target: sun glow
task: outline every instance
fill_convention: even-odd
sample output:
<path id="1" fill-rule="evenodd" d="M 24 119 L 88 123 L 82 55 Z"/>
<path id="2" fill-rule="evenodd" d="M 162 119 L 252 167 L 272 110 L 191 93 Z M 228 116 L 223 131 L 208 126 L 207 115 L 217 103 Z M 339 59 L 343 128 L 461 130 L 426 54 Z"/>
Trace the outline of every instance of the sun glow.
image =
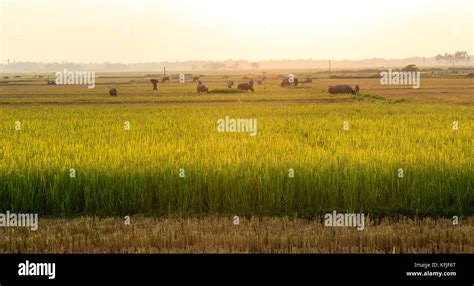
<path id="1" fill-rule="evenodd" d="M 215 60 L 232 58 L 253 60 L 291 58 L 328 58 L 339 59 L 352 58 L 432 56 L 440 52 L 451 52 L 457 50 L 473 51 L 473 2 L 466 0 L 444 1 L 418 1 L 402 0 L 394 2 L 362 0 L 358 1 L 339 0 L 328 1 L 295 0 L 255 1 L 249 0 L 227 1 L 202 0 L 198 1 L 182 0 L 139 1 L 125 0 L 77 1 L 34 1 L 2 1 L 1 34 L 1 59 L 14 58 L 18 60 L 121 61 L 125 62 L 138 61 L 205 59 Z"/>

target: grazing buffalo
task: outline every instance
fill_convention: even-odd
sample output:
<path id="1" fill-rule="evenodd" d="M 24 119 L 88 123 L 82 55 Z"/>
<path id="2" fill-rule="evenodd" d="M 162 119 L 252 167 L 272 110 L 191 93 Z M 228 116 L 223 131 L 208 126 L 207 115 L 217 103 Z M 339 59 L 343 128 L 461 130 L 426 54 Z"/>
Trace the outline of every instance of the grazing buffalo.
<path id="1" fill-rule="evenodd" d="M 198 95 L 200 93 L 206 93 L 208 92 L 208 88 L 204 85 L 203 85 L 201 80 L 198 80 L 198 83 L 196 87 Z"/>
<path id="2" fill-rule="evenodd" d="M 281 85 L 282 87 L 287 86 L 289 86 L 290 85 L 289 78 L 286 77 L 282 79 Z"/>
<path id="3" fill-rule="evenodd" d="M 469 73 L 465 76 L 469 78 L 474 78 L 474 73 Z"/>
<path id="4" fill-rule="evenodd" d="M 231 80 L 228 80 L 227 79 L 226 84 L 228 88 L 232 88 L 234 84 L 235 83 Z"/>
<path id="5" fill-rule="evenodd" d="M 243 91 L 245 91 L 252 90 L 250 91 L 254 92 L 253 86 L 252 88 L 249 83 L 239 83 L 237 87 Z"/>
<path id="6" fill-rule="evenodd" d="M 157 90 L 157 86 L 158 80 L 156 79 L 151 79 L 150 81 L 153 85 L 153 90 Z"/>
<path id="7" fill-rule="evenodd" d="M 295 76 L 292 83 L 291 84 L 288 77 L 284 77 L 281 83 L 281 85 L 282 87 L 287 86 L 289 86 L 293 84 L 295 86 L 297 86 L 299 81 L 298 80 Z"/>
<path id="8" fill-rule="evenodd" d="M 117 96 L 117 92 L 116 88 L 111 88 L 109 91 L 109 95 L 115 97 Z"/>
<path id="9" fill-rule="evenodd" d="M 257 84 L 259 85 L 263 84 L 264 80 L 265 82 L 266 76 L 264 75 L 257 77 Z"/>
<path id="10" fill-rule="evenodd" d="M 199 80 L 199 77 L 198 76 L 194 76 L 193 79 L 193 83 Z"/>
<path id="11" fill-rule="evenodd" d="M 197 85 L 197 91 L 198 95 L 200 93 L 207 93 L 209 91 L 207 87 L 205 85 L 199 84 L 201 85 Z"/>
<path id="12" fill-rule="evenodd" d="M 47 85 L 56 85 L 56 82 L 53 80 L 48 80 L 47 83 Z"/>
<path id="13" fill-rule="evenodd" d="M 355 94 L 356 92 L 348 85 L 337 85 L 335 86 L 329 86 L 329 90 L 328 88 L 329 93 L 333 94 L 344 93 L 348 93 Z"/>
<path id="14" fill-rule="evenodd" d="M 165 76 L 167 77 L 163 77 L 161 81 L 161 83 L 168 81 L 168 83 L 170 79 L 169 76 Z"/>

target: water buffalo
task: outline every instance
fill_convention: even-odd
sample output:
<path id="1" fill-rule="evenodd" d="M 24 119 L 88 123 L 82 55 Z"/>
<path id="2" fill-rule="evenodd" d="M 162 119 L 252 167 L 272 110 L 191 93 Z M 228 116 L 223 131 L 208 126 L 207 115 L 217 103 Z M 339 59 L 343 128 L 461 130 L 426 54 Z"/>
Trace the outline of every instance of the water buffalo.
<path id="1" fill-rule="evenodd" d="M 194 76 L 193 79 L 193 83 L 199 80 L 199 77 L 198 76 Z"/>
<path id="2" fill-rule="evenodd" d="M 53 80 L 48 80 L 47 83 L 47 85 L 56 85 L 56 82 Z"/>
<path id="3" fill-rule="evenodd" d="M 232 88 L 232 87 L 234 84 L 235 83 L 231 80 L 227 80 L 226 83 L 226 84 L 228 88 Z"/>
<path id="4" fill-rule="evenodd" d="M 199 86 L 198 84 L 196 88 L 197 90 L 198 95 L 200 93 L 207 93 L 209 91 L 207 87 L 205 85 L 199 84 Z"/>
<path id="5" fill-rule="evenodd" d="M 161 81 L 161 83 L 168 81 L 168 83 L 170 79 L 169 76 L 165 76 L 167 77 L 163 77 Z"/>
<path id="6" fill-rule="evenodd" d="M 352 89 L 353 88 L 348 85 L 337 85 L 333 86 L 329 86 L 328 90 L 330 94 L 347 93 L 355 94 L 356 92 L 356 91 Z"/>
<path id="7" fill-rule="evenodd" d="M 282 87 L 290 85 L 289 78 L 286 77 L 282 79 L 281 85 Z"/>
<path id="8" fill-rule="evenodd" d="M 115 97 L 117 96 L 117 92 L 116 88 L 111 88 L 109 91 L 109 95 Z"/>
<path id="9" fill-rule="evenodd" d="M 245 91 L 252 90 L 250 91 L 254 92 L 253 86 L 252 88 L 249 84 L 250 83 L 239 83 L 237 87 L 243 91 Z"/>
<path id="10" fill-rule="evenodd" d="M 284 77 L 281 83 L 281 85 L 282 87 L 292 85 L 297 86 L 298 84 L 298 80 L 295 76 L 292 83 L 291 84 L 288 77 Z"/>
<path id="11" fill-rule="evenodd" d="M 157 86 L 158 80 L 156 79 L 151 79 L 150 81 L 153 85 L 153 90 L 157 90 Z"/>

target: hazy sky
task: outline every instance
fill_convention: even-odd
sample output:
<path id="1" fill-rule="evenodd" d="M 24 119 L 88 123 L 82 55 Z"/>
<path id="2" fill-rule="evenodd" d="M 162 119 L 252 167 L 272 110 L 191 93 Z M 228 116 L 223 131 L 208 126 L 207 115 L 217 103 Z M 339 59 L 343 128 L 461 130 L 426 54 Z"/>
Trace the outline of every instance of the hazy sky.
<path id="1" fill-rule="evenodd" d="M 0 0 L 1 60 L 12 59 L 19 61 L 131 62 L 191 60 L 197 59 L 210 60 L 241 59 L 255 60 L 288 58 L 339 59 L 360 59 L 376 57 L 399 58 L 414 56 L 433 56 L 439 53 L 465 50 L 473 55 L 474 39 L 474 0 L 398 0 L 394 1 L 368 0 L 327 0 L 323 1 L 309 0 L 234 0 L 157 0 L 153 1 L 131 0 L 82 0 L 42 1 L 22 0 L 8 1 Z"/>

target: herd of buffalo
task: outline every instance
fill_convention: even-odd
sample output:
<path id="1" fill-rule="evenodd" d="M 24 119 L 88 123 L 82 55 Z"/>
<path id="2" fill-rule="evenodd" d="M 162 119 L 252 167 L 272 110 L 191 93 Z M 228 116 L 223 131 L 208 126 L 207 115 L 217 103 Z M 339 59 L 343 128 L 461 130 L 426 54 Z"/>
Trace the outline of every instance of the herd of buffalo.
<path id="1" fill-rule="evenodd" d="M 357 85 L 353 88 L 349 85 L 335 85 L 333 86 L 329 86 L 328 91 L 331 94 L 339 94 L 343 93 L 354 94 L 359 95 L 359 85 Z M 292 86 L 298 86 L 299 83 L 312 83 L 313 78 L 307 78 L 303 81 L 299 82 L 298 78 L 294 77 L 290 81 L 290 77 L 284 77 L 281 83 L 281 87 Z M 205 93 L 209 92 L 209 88 L 204 85 L 201 80 L 199 76 L 193 76 L 193 83 L 197 83 L 196 90 L 198 94 Z M 237 88 L 244 92 L 250 91 L 254 92 L 254 80 L 250 78 L 248 82 L 240 83 L 237 86 Z M 151 79 L 150 81 L 153 86 L 153 90 L 157 90 L 158 83 L 162 83 L 171 81 L 169 76 L 164 76 L 161 80 L 155 79 Z M 113 97 L 117 96 L 118 92 L 116 88 L 111 88 L 109 91 L 109 95 Z M 267 77 L 262 76 L 257 78 L 257 84 L 262 85 Z M 234 81 L 228 79 L 226 82 L 226 86 L 231 89 L 234 85 Z M 47 85 L 57 85 L 54 81 L 47 80 Z"/>

